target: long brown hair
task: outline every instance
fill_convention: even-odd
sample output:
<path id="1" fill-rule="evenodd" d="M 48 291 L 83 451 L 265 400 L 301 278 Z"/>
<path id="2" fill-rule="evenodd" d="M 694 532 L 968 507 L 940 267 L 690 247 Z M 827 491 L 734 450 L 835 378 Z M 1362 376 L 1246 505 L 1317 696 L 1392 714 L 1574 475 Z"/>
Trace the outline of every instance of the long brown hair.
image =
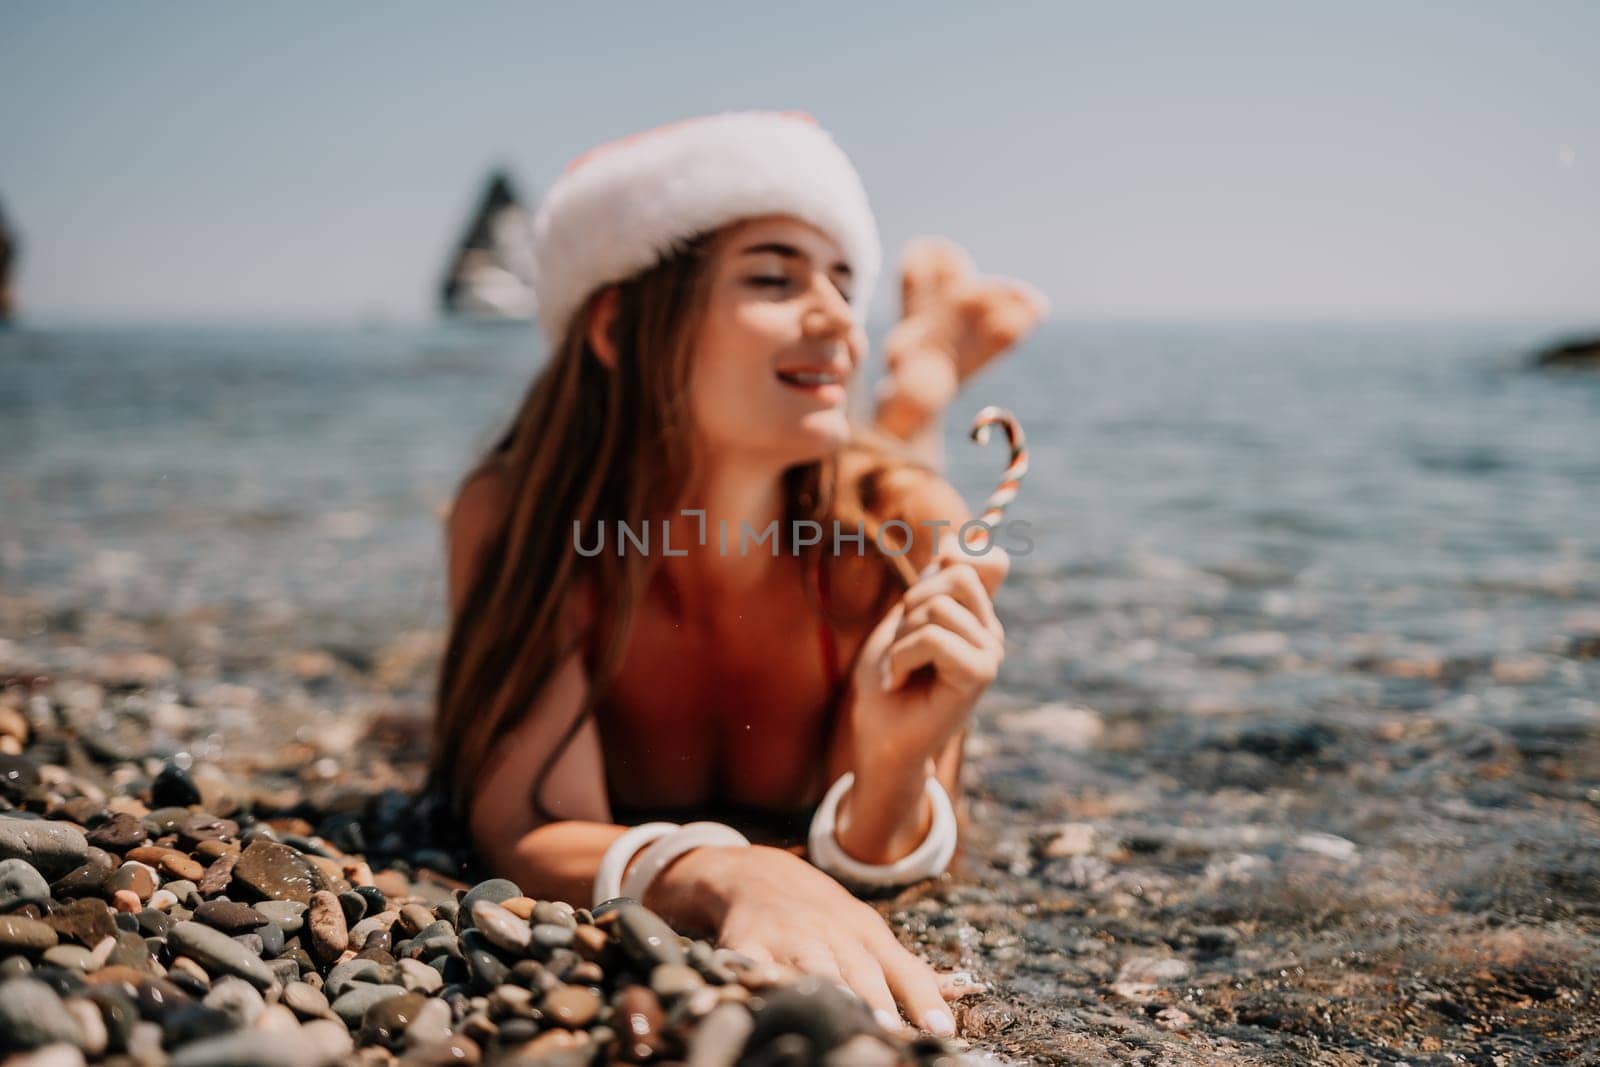
<path id="1" fill-rule="evenodd" d="M 618 669 L 630 623 L 657 561 L 640 552 L 578 556 L 570 532 L 626 524 L 637 531 L 678 507 L 696 471 L 688 393 L 692 347 L 708 303 L 716 234 L 709 233 L 682 244 L 676 253 L 619 285 L 618 309 L 611 336 L 618 357 L 610 369 L 591 350 L 587 326 L 598 292 L 575 315 L 565 337 L 532 383 L 510 426 L 462 482 L 495 468 L 509 492 L 502 523 L 491 534 L 450 628 L 439 677 L 433 744 L 433 776 L 458 820 L 467 814 L 466 788 L 496 744 L 528 713 L 540 691 L 574 650 L 583 649 L 591 672 L 587 700 L 534 777 L 531 796 L 540 819 L 556 819 L 543 803 L 540 789 L 558 757 L 594 710 Z M 793 520 L 862 522 L 868 531 L 867 552 L 875 551 L 874 486 L 888 465 L 879 465 L 848 492 L 839 492 L 836 459 L 829 457 L 785 471 L 783 538 L 792 552 Z M 569 632 L 563 612 L 582 568 L 598 598 L 584 632 Z M 910 580 L 906 561 L 878 554 L 891 578 L 880 592 L 879 601 Z M 818 545 L 806 549 L 806 574 L 825 562 Z"/>

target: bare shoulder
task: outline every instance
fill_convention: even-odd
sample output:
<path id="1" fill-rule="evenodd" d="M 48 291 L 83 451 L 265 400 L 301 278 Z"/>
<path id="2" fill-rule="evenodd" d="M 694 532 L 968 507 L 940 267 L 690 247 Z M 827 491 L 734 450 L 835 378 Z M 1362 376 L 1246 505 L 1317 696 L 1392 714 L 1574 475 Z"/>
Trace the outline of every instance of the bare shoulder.
<path id="1" fill-rule="evenodd" d="M 466 597 L 473 578 L 506 520 L 510 497 L 506 474 L 497 466 L 486 464 L 474 471 L 461 485 L 450 509 L 445 531 L 448 560 L 448 589 L 452 617 L 459 612 Z"/>

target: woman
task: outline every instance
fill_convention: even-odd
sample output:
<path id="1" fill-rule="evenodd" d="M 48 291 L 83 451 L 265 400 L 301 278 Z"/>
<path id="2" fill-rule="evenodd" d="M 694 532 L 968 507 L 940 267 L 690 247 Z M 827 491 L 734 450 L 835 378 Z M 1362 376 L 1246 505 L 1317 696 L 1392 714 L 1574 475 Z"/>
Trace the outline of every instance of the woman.
<path id="1" fill-rule="evenodd" d="M 688 120 L 606 145 L 576 160 L 546 196 L 535 223 L 540 319 L 553 350 L 509 430 L 464 482 L 448 524 L 452 626 L 440 682 L 434 766 L 484 861 L 535 897 L 591 906 L 603 885 L 624 886 L 681 930 L 703 932 L 755 959 L 830 977 L 857 992 L 889 1027 L 898 1025 L 897 1003 L 927 1030 L 954 1033 L 934 972 L 900 945 L 876 911 L 789 845 L 809 834 L 839 869 L 875 885 L 938 872 L 954 847 L 954 821 L 965 720 L 1002 659 L 1002 632 L 989 598 L 1007 570 L 1003 552 L 975 556 L 919 523 L 959 524 L 970 517 L 959 496 L 895 440 L 936 441 L 936 414 L 961 378 L 1031 328 L 1044 308 L 1024 286 L 974 284 L 953 249 L 922 245 L 904 279 L 908 318 L 895 332 L 875 445 L 852 439 L 845 390 L 866 354 L 859 318 L 879 267 L 878 237 L 858 176 L 832 140 L 804 115 L 747 111 Z M 834 543 L 832 520 L 862 537 Z"/>

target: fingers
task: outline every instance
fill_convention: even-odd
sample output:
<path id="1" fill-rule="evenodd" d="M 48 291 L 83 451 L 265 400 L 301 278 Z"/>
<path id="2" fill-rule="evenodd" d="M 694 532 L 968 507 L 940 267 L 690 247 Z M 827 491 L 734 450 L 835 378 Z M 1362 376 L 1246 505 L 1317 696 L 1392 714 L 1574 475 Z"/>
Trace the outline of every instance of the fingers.
<path id="1" fill-rule="evenodd" d="M 939 594 L 908 612 L 902 621 L 899 636 L 904 636 L 924 626 L 936 625 L 953 632 L 977 648 L 998 652 L 1002 649 L 1003 636 L 984 626 L 974 614 L 948 594 Z"/>
<path id="2" fill-rule="evenodd" d="M 998 655 L 988 650 L 975 647 L 955 633 L 938 626 L 924 626 L 891 645 L 886 656 L 886 688 L 892 690 L 899 687 L 910 673 L 923 666 L 932 665 L 937 671 L 942 682 L 959 688 L 980 689 L 992 683 L 998 672 Z"/>
<path id="3" fill-rule="evenodd" d="M 803 974 L 812 975 L 834 982 L 847 988 L 853 988 L 843 975 L 834 954 L 825 944 L 815 941 L 803 943 L 788 955 L 788 962 Z"/>
<path id="4" fill-rule="evenodd" d="M 884 933 L 887 940 L 879 949 L 879 958 L 886 982 L 899 1002 L 905 1006 L 907 1015 L 921 1028 L 943 1037 L 953 1036 L 955 1032 L 953 1017 L 947 1006 L 937 975 L 928 965 L 904 947 L 885 929 Z"/>
<path id="5" fill-rule="evenodd" d="M 840 970 L 848 987 L 865 1001 L 872 1010 L 875 1018 L 884 1029 L 894 1031 L 903 1029 L 905 1024 L 898 1009 L 892 992 L 885 978 L 882 965 L 869 953 L 861 949 L 836 948 Z"/>
<path id="6" fill-rule="evenodd" d="M 974 567 L 960 562 L 942 562 L 941 570 L 920 579 L 909 588 L 902 601 L 908 614 L 919 605 L 936 596 L 943 595 L 950 596 L 972 613 L 992 632 L 1003 639 L 1003 629 L 995 612 L 988 592 Z"/>

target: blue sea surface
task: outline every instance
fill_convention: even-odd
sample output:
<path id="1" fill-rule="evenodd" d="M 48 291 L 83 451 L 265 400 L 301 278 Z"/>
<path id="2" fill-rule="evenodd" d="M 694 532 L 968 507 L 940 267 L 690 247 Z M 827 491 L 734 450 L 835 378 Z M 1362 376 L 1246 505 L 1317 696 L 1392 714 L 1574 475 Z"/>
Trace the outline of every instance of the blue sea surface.
<path id="1" fill-rule="evenodd" d="M 1030 522 L 1034 551 L 1018 555 L 1000 603 L 1013 639 L 1001 688 L 1034 699 L 1095 695 L 1105 703 L 1195 710 L 1425 699 L 1391 676 L 1376 681 L 1363 662 L 1418 656 L 1492 671 L 1495 661 L 1549 654 L 1600 623 L 1600 376 L 1526 371 L 1523 359 L 1557 324 L 1277 325 L 1064 323 L 1045 328 L 960 396 L 945 431 L 950 478 L 978 510 L 1005 461 L 1003 446 L 977 447 L 965 439 L 966 419 L 988 402 L 1012 408 L 1026 427 L 1033 465 L 1010 516 Z M 156 618 L 204 609 L 249 612 L 296 621 L 312 641 L 324 626 L 385 638 L 445 621 L 440 517 L 462 472 L 512 414 L 543 357 L 532 328 L 447 325 L 414 328 L 26 327 L 0 334 L 0 589 L 57 608 L 89 608 Z M 1563 659 L 1509 696 L 1479 686 L 1472 699 L 1591 716 L 1597 687 L 1591 664 Z"/>

